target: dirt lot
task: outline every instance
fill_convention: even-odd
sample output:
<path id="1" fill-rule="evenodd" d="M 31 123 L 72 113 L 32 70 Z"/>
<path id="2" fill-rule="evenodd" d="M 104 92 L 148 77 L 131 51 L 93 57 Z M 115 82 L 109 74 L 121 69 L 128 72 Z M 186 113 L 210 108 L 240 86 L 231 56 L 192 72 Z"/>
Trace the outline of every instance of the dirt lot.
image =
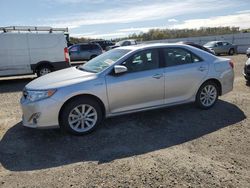
<path id="1" fill-rule="evenodd" d="M 22 88 L 32 79 L 28 77 L 17 79 L 2 79 L 0 85 L 0 187 L 125 187 L 250 187 L 250 90 L 241 74 L 246 57 L 241 55 L 231 57 L 235 63 L 235 84 L 234 91 L 222 97 L 214 108 L 207 111 L 200 110 L 191 104 L 159 110 L 151 111 L 118 117 L 106 120 L 100 128 L 92 134 L 82 137 L 78 137 L 62 134 L 59 129 L 51 130 L 35 130 L 27 128 L 21 126 L 21 111 L 19 105 Z"/>

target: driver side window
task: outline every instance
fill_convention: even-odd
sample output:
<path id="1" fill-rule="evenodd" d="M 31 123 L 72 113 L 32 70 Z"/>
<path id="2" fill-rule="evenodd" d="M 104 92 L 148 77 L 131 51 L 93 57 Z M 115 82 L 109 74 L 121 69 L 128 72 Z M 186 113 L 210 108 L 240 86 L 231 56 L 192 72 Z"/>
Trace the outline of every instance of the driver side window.
<path id="1" fill-rule="evenodd" d="M 140 52 L 134 55 L 126 61 L 123 65 L 127 67 L 129 73 L 130 72 L 136 72 L 148 70 L 155 69 L 159 68 L 159 59 L 158 50 L 154 49 L 152 50 L 148 50 Z"/>

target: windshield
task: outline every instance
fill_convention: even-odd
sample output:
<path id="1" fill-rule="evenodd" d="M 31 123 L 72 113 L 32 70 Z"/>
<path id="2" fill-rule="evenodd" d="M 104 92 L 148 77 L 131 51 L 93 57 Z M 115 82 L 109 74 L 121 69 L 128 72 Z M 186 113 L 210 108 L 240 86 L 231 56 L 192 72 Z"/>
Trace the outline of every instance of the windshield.
<path id="1" fill-rule="evenodd" d="M 215 43 L 216 42 L 209 42 L 204 45 L 205 46 L 210 47 L 214 47 Z"/>
<path id="2" fill-rule="evenodd" d="M 95 58 L 89 61 L 85 64 L 80 66 L 79 69 L 82 70 L 90 72 L 98 73 L 101 72 L 112 65 L 113 64 L 123 56 L 129 52 L 130 50 L 119 49 L 115 49 L 104 53 L 102 55 L 98 56 Z"/>

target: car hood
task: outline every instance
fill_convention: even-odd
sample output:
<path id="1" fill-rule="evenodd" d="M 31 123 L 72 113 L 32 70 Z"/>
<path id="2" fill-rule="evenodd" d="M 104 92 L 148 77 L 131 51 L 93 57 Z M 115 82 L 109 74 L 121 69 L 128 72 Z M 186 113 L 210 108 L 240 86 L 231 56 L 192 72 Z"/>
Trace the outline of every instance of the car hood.
<path id="1" fill-rule="evenodd" d="M 69 68 L 54 72 L 51 73 L 38 78 L 32 81 L 24 87 L 29 90 L 40 90 L 53 89 L 61 87 L 66 87 L 64 86 L 75 84 L 81 82 L 90 80 L 95 79 L 97 75 L 95 73 L 87 72 L 80 70 L 75 67 L 70 67 L 72 68 Z"/>

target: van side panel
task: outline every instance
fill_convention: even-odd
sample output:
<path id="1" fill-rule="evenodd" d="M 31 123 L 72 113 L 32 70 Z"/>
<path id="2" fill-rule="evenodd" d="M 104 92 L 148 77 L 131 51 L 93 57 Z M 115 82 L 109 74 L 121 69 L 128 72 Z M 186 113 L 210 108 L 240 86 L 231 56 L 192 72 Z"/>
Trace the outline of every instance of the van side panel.
<path id="1" fill-rule="evenodd" d="M 33 73 L 30 67 L 30 60 L 28 47 L 27 34 L 15 33 L 1 33 L 0 36 L 0 76 L 2 76 L 27 74 Z"/>
<path id="2" fill-rule="evenodd" d="M 66 40 L 63 34 L 55 34 L 51 33 L 49 34 L 32 34 L 28 35 L 28 40 L 30 53 L 31 65 L 37 64 L 37 63 L 45 61 L 50 62 L 51 62 L 53 66 L 53 62 L 62 62 L 65 60 L 64 57 L 64 47 L 68 47 L 67 46 Z"/>

